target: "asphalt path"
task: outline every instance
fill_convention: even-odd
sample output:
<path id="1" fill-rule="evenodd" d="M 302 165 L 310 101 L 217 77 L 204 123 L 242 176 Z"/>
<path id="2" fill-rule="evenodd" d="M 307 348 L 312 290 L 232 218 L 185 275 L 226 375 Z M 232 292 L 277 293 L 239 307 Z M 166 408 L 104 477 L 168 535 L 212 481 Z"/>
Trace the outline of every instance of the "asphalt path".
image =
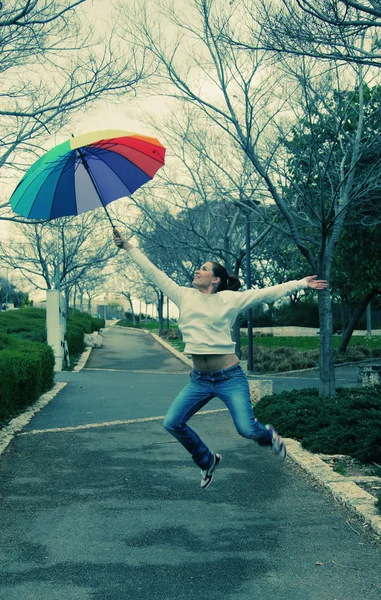
<path id="1" fill-rule="evenodd" d="M 93 351 L 86 368 L 78 373 L 62 373 L 56 378 L 69 383 L 11 443 L 0 459 L 2 507 L 0 513 L 0 600 L 266 600 L 273 598 L 296 600 L 381 600 L 380 544 L 330 496 L 288 461 L 282 463 L 269 452 L 238 436 L 226 411 L 195 415 L 192 424 L 212 448 L 224 455 L 212 486 L 206 492 L 199 488 L 199 473 L 184 449 L 163 430 L 160 417 L 177 391 L 188 379 L 187 368 L 145 333 L 111 329 L 105 336 L 105 348 Z M 221 408 L 221 404 L 214 400 L 206 408 Z"/>

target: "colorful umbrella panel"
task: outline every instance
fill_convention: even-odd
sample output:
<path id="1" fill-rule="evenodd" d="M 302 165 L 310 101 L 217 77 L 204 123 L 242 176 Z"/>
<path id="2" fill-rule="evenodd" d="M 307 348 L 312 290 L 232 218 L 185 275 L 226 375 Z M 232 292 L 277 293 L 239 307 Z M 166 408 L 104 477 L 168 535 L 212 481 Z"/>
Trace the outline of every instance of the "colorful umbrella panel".
<path id="1" fill-rule="evenodd" d="M 106 205 L 119 198 L 129 196 L 151 179 L 164 164 L 165 149 L 157 139 L 135 134 L 111 130 L 91 133 L 72 138 L 49 151 L 33 164 L 20 182 L 12 195 L 10 200 L 13 211 L 30 219 L 53 219 L 64 216 L 76 215 Z"/>

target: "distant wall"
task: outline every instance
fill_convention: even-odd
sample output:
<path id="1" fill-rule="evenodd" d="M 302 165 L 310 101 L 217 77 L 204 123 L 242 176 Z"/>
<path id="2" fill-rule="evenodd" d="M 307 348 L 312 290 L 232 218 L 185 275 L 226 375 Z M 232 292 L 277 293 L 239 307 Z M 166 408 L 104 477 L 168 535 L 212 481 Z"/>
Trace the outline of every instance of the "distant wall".
<path id="1" fill-rule="evenodd" d="M 285 327 L 277 326 L 272 327 L 253 327 L 253 335 L 257 331 L 264 334 L 271 333 L 275 336 L 316 336 L 320 330 L 316 328 L 301 327 L 293 326 Z M 355 330 L 353 335 L 357 336 L 362 336 L 366 335 L 366 330 Z M 372 330 L 372 335 L 377 336 L 381 336 L 381 330 L 380 329 L 376 330 Z M 247 328 L 241 328 L 241 333 L 247 334 Z"/>

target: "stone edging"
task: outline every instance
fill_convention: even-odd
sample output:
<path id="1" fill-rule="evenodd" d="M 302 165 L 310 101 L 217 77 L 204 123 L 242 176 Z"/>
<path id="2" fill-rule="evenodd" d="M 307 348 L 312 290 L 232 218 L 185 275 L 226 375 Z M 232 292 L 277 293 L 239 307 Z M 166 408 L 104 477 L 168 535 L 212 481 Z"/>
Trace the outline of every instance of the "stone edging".
<path id="1" fill-rule="evenodd" d="M 67 382 L 59 382 L 54 385 L 52 389 L 40 396 L 40 398 L 20 415 L 11 420 L 5 427 L 0 430 L 0 456 L 16 434 L 22 430 L 24 426 L 28 424 L 35 414 L 47 405 L 67 384 Z"/>
<path id="2" fill-rule="evenodd" d="M 185 363 L 193 369 L 193 365 L 192 361 L 174 348 L 157 335 L 151 332 L 149 332 L 151 336 L 163 346 L 171 352 L 179 359 Z"/>
<path id="3" fill-rule="evenodd" d="M 345 477 L 334 471 L 319 457 L 302 448 L 300 443 L 292 439 L 284 439 L 287 446 L 287 453 L 290 458 L 332 494 L 337 501 L 344 505 L 351 511 L 355 513 L 379 535 L 381 535 L 381 515 L 375 506 L 376 498 L 361 488 L 349 477 Z"/>
<path id="4" fill-rule="evenodd" d="M 92 350 L 92 347 L 88 347 L 82 354 L 75 367 L 73 368 L 73 372 L 78 372 L 83 369 L 89 357 Z"/>

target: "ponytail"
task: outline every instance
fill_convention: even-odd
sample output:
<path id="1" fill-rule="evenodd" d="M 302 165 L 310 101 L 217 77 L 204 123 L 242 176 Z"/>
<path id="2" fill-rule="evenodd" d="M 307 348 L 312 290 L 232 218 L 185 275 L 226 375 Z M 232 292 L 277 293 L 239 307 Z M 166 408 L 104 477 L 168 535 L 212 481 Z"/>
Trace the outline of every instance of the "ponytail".
<path id="1" fill-rule="evenodd" d="M 227 289 L 232 291 L 236 291 L 240 289 L 241 285 L 241 283 L 237 275 L 233 274 L 232 274 L 230 275 L 229 275 L 227 283 Z"/>
<path id="2" fill-rule="evenodd" d="M 212 262 L 212 268 L 214 276 L 220 278 L 220 282 L 216 291 L 218 292 L 226 290 L 236 291 L 240 288 L 241 284 L 239 279 L 237 275 L 233 274 L 229 275 L 226 269 L 220 264 L 216 262 Z"/>

